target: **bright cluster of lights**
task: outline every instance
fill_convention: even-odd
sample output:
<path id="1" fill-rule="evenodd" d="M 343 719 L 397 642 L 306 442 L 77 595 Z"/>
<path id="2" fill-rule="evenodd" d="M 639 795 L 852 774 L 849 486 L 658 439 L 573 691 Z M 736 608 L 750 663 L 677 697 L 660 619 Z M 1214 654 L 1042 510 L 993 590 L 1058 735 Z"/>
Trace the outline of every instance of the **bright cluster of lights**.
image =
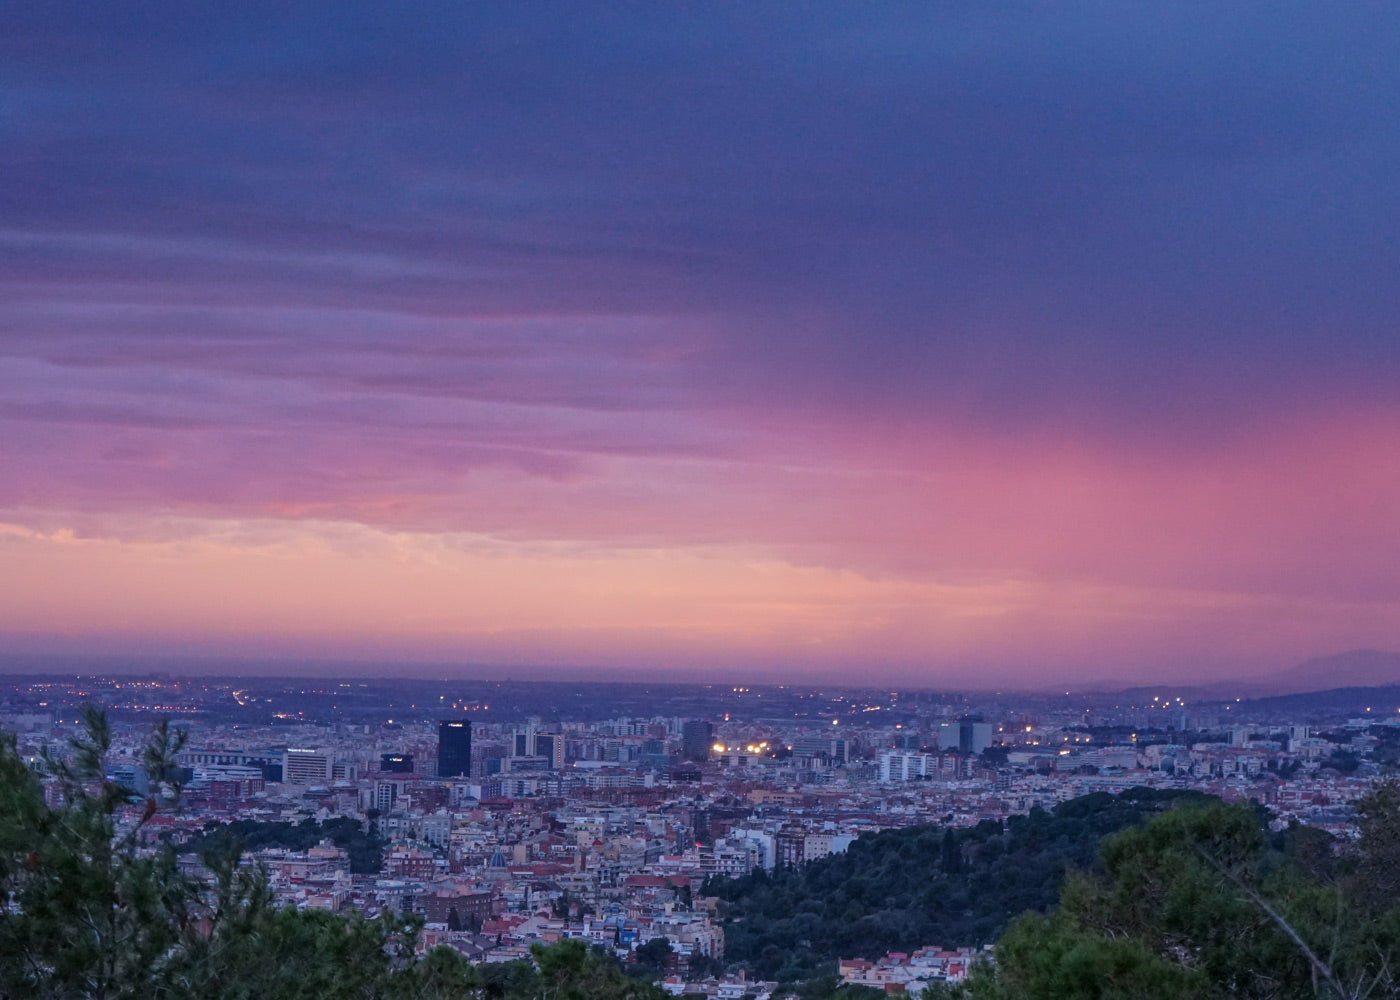
<path id="1" fill-rule="evenodd" d="M 737 744 L 733 746 L 729 746 L 722 742 L 716 742 L 712 748 L 715 753 L 737 752 L 758 753 L 768 750 L 769 744 L 767 741 L 763 741 L 758 743 L 752 743 L 741 746 Z"/>

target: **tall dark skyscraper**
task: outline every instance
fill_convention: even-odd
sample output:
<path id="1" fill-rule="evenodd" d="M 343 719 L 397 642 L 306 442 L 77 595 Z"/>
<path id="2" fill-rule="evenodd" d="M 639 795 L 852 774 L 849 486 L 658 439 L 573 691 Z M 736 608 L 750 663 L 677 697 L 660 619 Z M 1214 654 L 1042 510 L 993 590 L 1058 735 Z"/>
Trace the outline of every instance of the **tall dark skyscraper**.
<path id="1" fill-rule="evenodd" d="M 713 724 L 704 720 L 691 720 L 684 723 L 682 729 L 682 751 L 685 759 L 695 761 L 709 760 L 713 738 Z"/>
<path id="2" fill-rule="evenodd" d="M 439 726 L 438 777 L 466 777 L 470 775 L 471 753 L 471 729 L 469 719 L 440 720 Z"/>

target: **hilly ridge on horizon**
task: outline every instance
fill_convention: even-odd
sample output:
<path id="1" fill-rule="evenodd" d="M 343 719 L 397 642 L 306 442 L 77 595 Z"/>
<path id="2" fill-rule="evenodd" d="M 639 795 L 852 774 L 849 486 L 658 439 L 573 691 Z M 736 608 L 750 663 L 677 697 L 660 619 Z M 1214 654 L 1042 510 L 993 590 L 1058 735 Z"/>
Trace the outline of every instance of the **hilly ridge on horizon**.
<path id="1" fill-rule="evenodd" d="M 1342 688 L 1381 687 L 1400 684 L 1400 653 L 1371 649 L 1357 649 L 1336 654 L 1311 658 L 1272 676 L 1246 679 L 1245 686 L 1258 689 L 1255 693 L 1294 694 Z"/>
<path id="2" fill-rule="evenodd" d="M 1107 683 L 1089 689 L 1098 696 L 1117 695 L 1129 699 L 1149 697 L 1166 689 L 1199 701 L 1227 701 L 1239 698 L 1258 699 L 1346 689 L 1382 688 L 1400 685 L 1400 653 L 1369 649 L 1358 649 L 1308 659 L 1276 672 L 1208 683 L 1175 685 L 1168 683 L 1117 688 Z"/>

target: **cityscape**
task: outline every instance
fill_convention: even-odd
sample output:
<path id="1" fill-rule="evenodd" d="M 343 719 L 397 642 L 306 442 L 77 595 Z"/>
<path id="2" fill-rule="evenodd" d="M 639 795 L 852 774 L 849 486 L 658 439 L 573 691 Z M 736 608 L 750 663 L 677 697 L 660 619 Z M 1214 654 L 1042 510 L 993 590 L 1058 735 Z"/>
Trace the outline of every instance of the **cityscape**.
<path id="1" fill-rule="evenodd" d="M 712 893 L 718 881 L 803 866 L 846 851 L 861 836 L 909 828 L 971 829 L 1088 796 L 1145 789 L 1190 791 L 1266 807 L 1274 830 L 1301 823 L 1345 840 L 1353 834 L 1352 805 L 1400 760 L 1400 686 L 1257 698 L 1219 698 L 1188 691 L 971 694 L 914 690 L 512 681 L 225 678 L 160 674 L 6 677 L 0 692 L 0 726 L 17 734 L 20 753 L 37 769 L 69 755 L 68 740 L 82 737 L 84 705 L 103 708 L 113 728 L 106 779 L 132 789 L 131 823 L 152 791 L 140 758 L 152 722 L 164 717 L 189 735 L 168 778 L 180 787 L 180 802 L 140 827 L 143 847 L 173 846 L 184 869 L 207 879 L 198 850 L 222 829 L 235 830 L 250 845 L 242 864 L 264 867 L 278 906 L 377 916 L 384 911 L 420 915 L 419 952 L 444 944 L 479 963 L 520 962 L 537 945 L 575 939 L 606 950 L 625 965 L 650 962 L 657 982 L 671 994 L 768 998 L 780 985 L 758 955 L 726 951 L 727 904 Z M 960 984 L 992 941 L 928 941 L 912 952 L 838 955 L 842 983 L 917 993 L 932 984 Z M 56 806 L 60 782 L 48 779 L 45 793 Z M 661 956 L 645 946 L 664 937 Z"/>
<path id="2" fill-rule="evenodd" d="M 1400 994 L 1400 4 L 918 0 L 765 2 L 26 0 L 0 4 L 0 1000 L 1379 1000 Z"/>

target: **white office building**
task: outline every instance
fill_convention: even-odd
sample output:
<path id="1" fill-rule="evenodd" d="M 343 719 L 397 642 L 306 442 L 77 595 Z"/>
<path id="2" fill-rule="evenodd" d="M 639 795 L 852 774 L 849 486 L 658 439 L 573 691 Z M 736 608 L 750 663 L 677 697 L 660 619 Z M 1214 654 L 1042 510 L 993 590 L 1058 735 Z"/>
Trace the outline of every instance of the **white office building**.
<path id="1" fill-rule="evenodd" d="M 929 755 L 908 751 L 888 750 L 882 752 L 879 757 L 879 781 L 884 782 L 901 782 L 927 776 L 936 769 Z"/>
<path id="2" fill-rule="evenodd" d="M 314 785 L 330 783 L 334 775 L 334 760 L 330 755 L 314 749 L 288 748 L 283 755 L 283 783 L 294 785 Z"/>

